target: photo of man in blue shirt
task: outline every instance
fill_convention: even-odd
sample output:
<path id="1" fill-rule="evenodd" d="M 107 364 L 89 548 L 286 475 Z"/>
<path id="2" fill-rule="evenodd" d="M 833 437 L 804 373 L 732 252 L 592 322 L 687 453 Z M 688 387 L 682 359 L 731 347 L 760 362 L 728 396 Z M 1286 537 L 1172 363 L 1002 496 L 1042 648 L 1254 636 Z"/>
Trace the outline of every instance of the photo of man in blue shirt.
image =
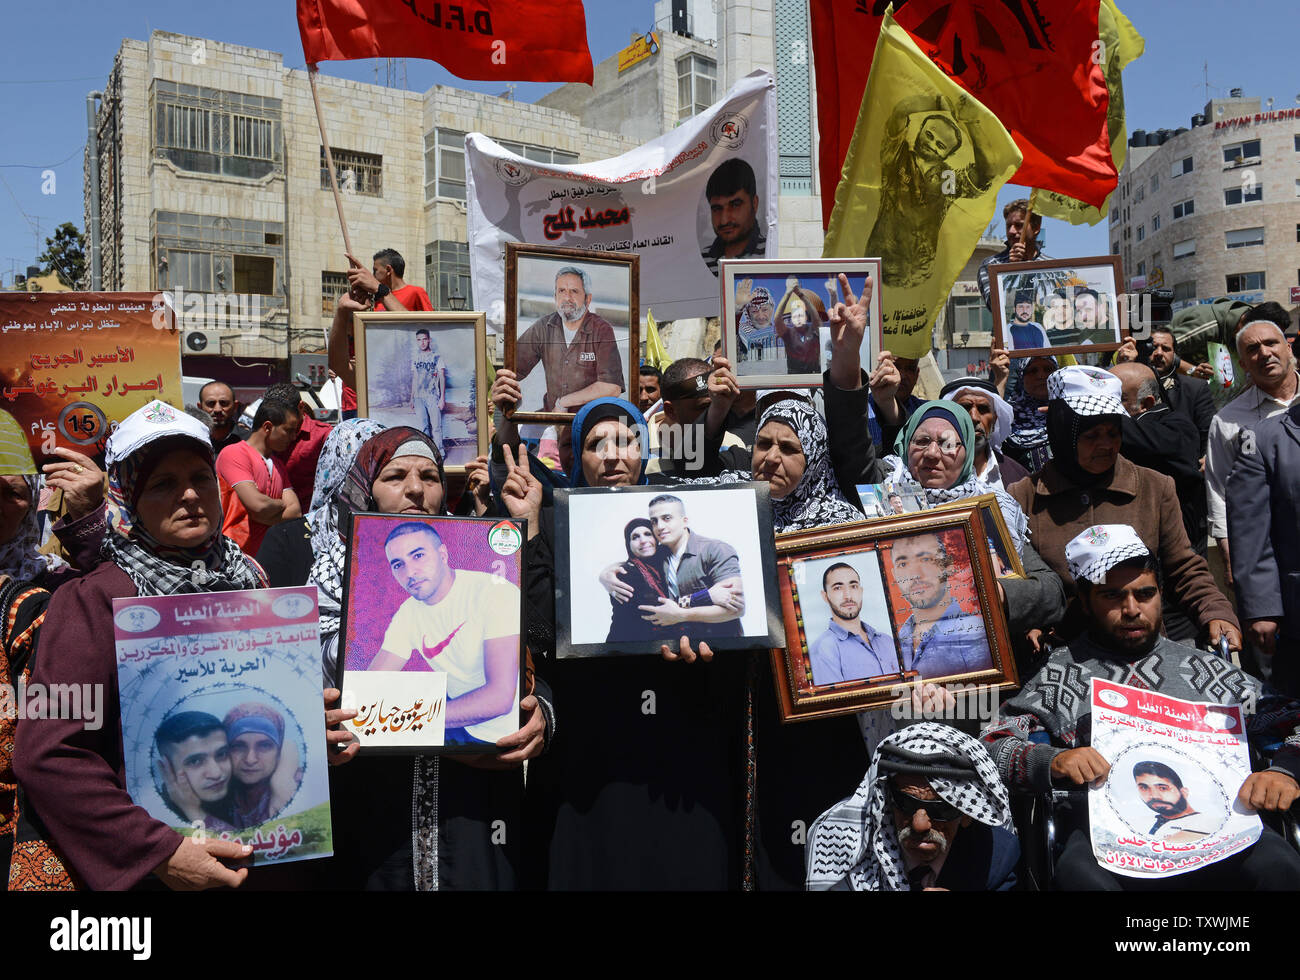
<path id="1" fill-rule="evenodd" d="M 930 679 L 988 669 L 992 667 L 992 657 L 982 618 L 965 612 L 950 593 L 948 581 L 952 570 L 952 560 L 940 536 L 934 533 L 918 533 L 898 540 L 891 548 L 890 572 L 903 598 L 910 607 L 910 615 L 896 630 L 904 667 L 918 672 L 922 678 Z"/>
<path id="2" fill-rule="evenodd" d="M 857 569 L 845 562 L 838 562 L 829 566 L 823 573 L 821 597 L 831 610 L 828 628 L 810 645 L 810 660 L 814 684 L 818 686 L 885 675 L 896 675 L 901 672 L 896 644 L 891 634 L 875 629 L 861 618 L 864 603 L 861 577 Z"/>

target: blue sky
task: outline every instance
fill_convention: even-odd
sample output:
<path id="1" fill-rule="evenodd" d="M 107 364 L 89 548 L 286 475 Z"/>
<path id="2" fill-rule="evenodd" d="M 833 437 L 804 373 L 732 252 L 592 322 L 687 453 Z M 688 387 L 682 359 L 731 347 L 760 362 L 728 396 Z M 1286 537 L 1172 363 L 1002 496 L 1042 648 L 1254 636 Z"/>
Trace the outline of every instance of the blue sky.
<path id="1" fill-rule="evenodd" d="M 7 35 L 23 41 L 11 44 L 0 68 L 0 99 L 7 135 L 0 147 L 0 275 L 7 286 L 14 266 L 21 272 L 44 247 L 44 239 L 63 220 L 82 225 L 82 161 L 86 135 L 85 93 L 103 85 L 122 37 L 145 39 L 151 30 L 159 29 L 283 52 L 288 67 L 304 67 L 292 0 L 226 0 L 221 4 L 184 5 L 160 0 L 68 0 L 58 9 L 29 3 L 6 10 Z M 1284 67 L 1294 63 L 1294 0 L 1243 0 L 1227 15 L 1220 0 L 1118 0 L 1146 41 L 1146 53 L 1124 73 L 1129 130 L 1185 126 L 1206 100 L 1203 66 L 1207 60 L 1211 97 L 1238 86 L 1248 95 L 1274 96 L 1276 108 L 1295 105 L 1300 97 L 1300 75 Z M 586 0 L 588 42 L 596 62 L 623 48 L 632 33 L 652 26 L 653 0 Z M 1108 247 L 1105 224 L 1075 229 L 1050 220 L 1046 226 L 1049 253 L 1058 256 L 1104 254 Z M 499 95 L 503 85 L 460 81 L 432 62 L 407 60 L 408 87 L 418 92 L 440 83 Z M 321 66 L 323 73 L 374 82 L 376 62 L 336 62 Z M 553 86 L 522 82 L 514 95 L 522 101 L 534 100 Z M 55 171 L 54 194 L 42 193 L 42 171 Z M 1007 187 L 1003 199 L 1021 196 L 1017 188 Z"/>

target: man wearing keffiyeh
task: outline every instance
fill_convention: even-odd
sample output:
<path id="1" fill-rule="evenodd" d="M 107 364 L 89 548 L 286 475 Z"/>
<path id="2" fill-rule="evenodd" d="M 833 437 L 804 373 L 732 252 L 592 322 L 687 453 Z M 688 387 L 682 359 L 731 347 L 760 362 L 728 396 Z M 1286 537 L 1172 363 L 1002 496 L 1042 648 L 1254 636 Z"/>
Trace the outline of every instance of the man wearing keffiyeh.
<path id="1" fill-rule="evenodd" d="M 813 825 L 808 839 L 807 886 L 810 890 L 895 891 L 935 889 L 958 890 L 1007 890 L 1015 884 L 1014 868 L 1019 854 L 1007 793 L 990 758 L 978 741 L 948 726 L 929 722 L 910 726 L 882 740 L 856 793 L 824 813 Z"/>

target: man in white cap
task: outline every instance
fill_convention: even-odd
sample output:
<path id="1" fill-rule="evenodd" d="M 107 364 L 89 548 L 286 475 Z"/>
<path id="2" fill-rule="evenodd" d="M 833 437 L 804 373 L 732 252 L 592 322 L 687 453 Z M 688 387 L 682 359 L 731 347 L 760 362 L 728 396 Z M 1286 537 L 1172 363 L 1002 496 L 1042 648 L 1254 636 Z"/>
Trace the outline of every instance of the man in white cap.
<path id="1" fill-rule="evenodd" d="M 1049 375 L 1047 429 L 1053 456 L 1037 473 L 1007 489 L 1027 515 L 1030 537 L 1039 553 L 1068 586 L 1073 575 L 1067 560 L 1066 545 L 1088 527 L 1100 524 L 1125 524 L 1135 529 L 1148 551 L 1158 559 L 1162 579 L 1193 626 L 1192 631 L 1213 643 L 1226 634 L 1233 650 L 1241 647 L 1240 627 L 1232 607 L 1213 580 L 1205 559 L 1194 552 L 1188 539 L 1173 479 L 1121 456 L 1123 425 L 1128 416 L 1122 400 L 1123 386 L 1118 377 L 1098 368 L 1072 365 Z M 1068 641 L 1081 626 L 1082 613 L 1074 602 L 1058 632 Z"/>
<path id="2" fill-rule="evenodd" d="M 1002 718 L 981 735 L 1005 783 L 1013 790 L 1046 792 L 1054 788 L 1098 786 L 1106 779 L 1111 763 L 1090 746 L 1090 682 L 1093 677 L 1148 689 L 1182 700 L 1242 705 L 1251 740 L 1286 739 L 1267 771 L 1253 773 L 1238 790 L 1238 802 L 1249 810 L 1285 811 L 1300 795 L 1300 736 L 1290 735 L 1300 716 L 1300 704 L 1263 691 L 1259 682 L 1222 658 L 1175 642 L 1162 635 L 1161 598 L 1152 555 L 1134 529 L 1124 524 L 1090 525 L 1066 545 L 1067 559 L 1087 621 L 1087 630 L 1067 646 L 1055 649 L 1042 669 L 1001 709 Z M 1243 852 L 1172 880 L 1181 888 L 1295 889 L 1300 886 L 1300 858 L 1279 835 L 1267 828 L 1257 843 Z M 1065 890 L 1120 890 L 1134 887 L 1134 880 L 1100 868 L 1093 855 L 1085 819 L 1069 835 L 1057 868 L 1057 885 Z"/>

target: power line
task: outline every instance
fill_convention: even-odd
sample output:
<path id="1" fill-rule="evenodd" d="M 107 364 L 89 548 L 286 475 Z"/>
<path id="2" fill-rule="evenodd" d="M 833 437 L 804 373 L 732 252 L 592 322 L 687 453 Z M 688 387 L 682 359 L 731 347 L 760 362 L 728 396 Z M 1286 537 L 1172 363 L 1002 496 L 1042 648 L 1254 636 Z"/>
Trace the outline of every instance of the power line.
<path id="1" fill-rule="evenodd" d="M 61 161 L 52 165 L 7 164 L 0 164 L 0 168 L 44 169 L 52 169 L 62 165 L 67 162 L 80 153 L 84 153 L 84 144 L 75 150 Z"/>

